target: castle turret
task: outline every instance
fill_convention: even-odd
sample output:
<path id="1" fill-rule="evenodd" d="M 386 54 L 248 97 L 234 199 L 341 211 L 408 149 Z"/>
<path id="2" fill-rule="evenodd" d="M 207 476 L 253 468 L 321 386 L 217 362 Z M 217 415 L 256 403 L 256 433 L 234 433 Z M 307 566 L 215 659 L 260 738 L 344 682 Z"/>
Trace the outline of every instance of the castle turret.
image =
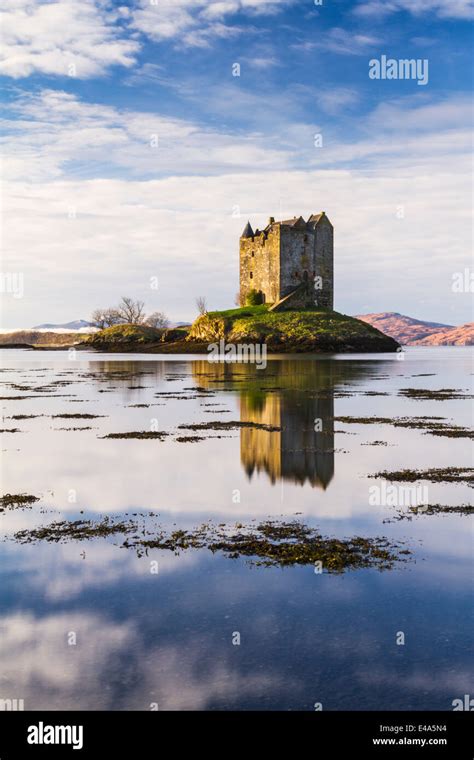
<path id="1" fill-rule="evenodd" d="M 249 238 L 254 236 L 254 233 L 251 226 L 249 220 L 241 236 L 241 238 Z"/>

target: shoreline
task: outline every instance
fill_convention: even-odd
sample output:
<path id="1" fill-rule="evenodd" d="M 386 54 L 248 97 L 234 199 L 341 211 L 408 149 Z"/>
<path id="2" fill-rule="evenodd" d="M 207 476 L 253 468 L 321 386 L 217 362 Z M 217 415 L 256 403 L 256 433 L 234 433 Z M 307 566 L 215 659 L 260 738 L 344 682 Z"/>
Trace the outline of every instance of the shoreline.
<path id="1" fill-rule="evenodd" d="M 21 349 L 39 352 L 45 351 L 66 352 L 72 349 L 79 351 L 88 351 L 101 354 L 105 353 L 113 355 L 119 353 L 142 354 L 171 355 L 196 354 L 208 355 L 210 343 L 180 341 L 173 343 L 148 344 L 98 345 L 90 345 L 86 343 L 65 345 L 60 346 L 54 345 L 0 344 L 0 349 Z M 403 347 L 395 348 L 377 345 L 352 345 L 340 346 L 335 342 L 332 346 L 328 345 L 319 348 L 314 345 L 310 347 L 304 347 L 292 345 L 279 346 L 266 344 L 268 353 L 286 355 L 296 354 L 303 355 L 344 353 L 348 354 L 367 353 L 398 353 Z M 227 360 L 223 355 L 222 360 Z"/>

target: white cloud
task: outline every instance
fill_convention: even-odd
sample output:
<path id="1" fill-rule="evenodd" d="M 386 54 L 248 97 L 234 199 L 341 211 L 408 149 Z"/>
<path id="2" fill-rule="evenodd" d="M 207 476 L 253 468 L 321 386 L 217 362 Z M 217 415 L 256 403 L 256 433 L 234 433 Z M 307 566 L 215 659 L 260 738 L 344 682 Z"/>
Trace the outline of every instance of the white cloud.
<path id="1" fill-rule="evenodd" d="M 49 546 L 37 546 L 35 554 L 26 556 L 18 546 L 11 547 L 8 560 L 18 569 L 29 577 L 29 588 L 32 593 L 41 593 L 44 598 L 50 602 L 56 603 L 74 599 L 93 589 L 102 589 L 134 580 L 143 580 L 150 577 L 150 566 L 148 562 L 137 562 L 136 554 L 132 551 L 125 551 L 104 541 L 90 541 L 84 550 L 85 554 L 82 559 L 82 548 L 75 542 L 60 544 L 56 547 L 57 561 L 61 566 L 61 573 L 51 574 L 48 559 Z M 184 552 L 178 556 L 171 552 L 162 552 L 159 561 L 160 578 L 170 574 L 181 574 L 188 571 L 203 560 L 199 552 Z M 15 527 L 14 531 L 32 527 L 30 522 Z"/>
<path id="2" fill-rule="evenodd" d="M 161 285 L 159 306 L 173 319 L 192 318 L 195 293 L 204 292 L 213 308 L 232 304 L 238 281 L 237 240 L 248 216 L 259 227 L 270 214 L 281 217 L 325 209 L 336 226 L 336 306 L 347 312 L 394 310 L 409 313 L 416 301 L 419 316 L 449 322 L 468 321 L 467 302 L 451 292 L 451 274 L 468 266 L 470 175 L 469 104 L 457 96 L 435 104 L 424 96 L 382 104 L 372 113 L 354 121 L 353 139 L 342 140 L 326 129 L 322 148 L 313 147 L 313 125 L 289 125 L 282 140 L 278 132 L 240 136 L 204 129 L 197 124 L 139 112 L 127 112 L 81 102 L 69 94 L 48 91 L 20 102 L 21 121 L 8 123 L 9 181 L 5 188 L 4 268 L 25 273 L 25 299 L 9 299 L 9 327 L 26 326 L 46 320 L 59 321 L 86 316 L 101 303 L 115 302 L 124 289 L 149 301 L 149 276 L 158 275 Z M 163 142 L 155 155 L 150 149 L 148 139 L 158 123 Z M 399 205 L 404 207 L 404 219 L 396 218 Z M 449 226 L 440 228 L 440 219 L 449 219 Z M 420 282 L 426 303 L 420 306 Z M 50 289 L 53 270 L 55 287 Z"/>
<path id="3" fill-rule="evenodd" d="M 154 40 L 176 40 L 179 46 L 209 47 L 215 37 L 232 37 L 251 30 L 239 26 L 234 23 L 230 25 L 225 23 L 225 19 L 236 14 L 248 16 L 273 15 L 296 0 L 155 0 L 154 4 L 146 0 L 139 0 L 138 5 L 132 12 L 133 26 Z"/>
<path id="4" fill-rule="evenodd" d="M 103 74 L 111 65 L 132 66 L 140 44 L 136 40 L 124 39 L 119 22 L 121 18 L 126 17 L 126 9 L 111 12 L 105 3 L 83 0 L 79 3 L 74 0 L 59 0 L 52 2 L 17 0 L 5 0 L 0 18 L 3 45 L 0 60 L 0 73 L 15 78 L 25 77 L 36 72 L 54 75 L 71 76 L 82 79 Z"/>
<path id="5" fill-rule="evenodd" d="M 261 57 L 255 56 L 257 57 L 248 57 L 244 59 L 249 65 L 258 69 L 265 69 L 280 65 L 277 58 L 273 56 Z"/>
<path id="6" fill-rule="evenodd" d="M 363 55 L 372 47 L 381 41 L 377 38 L 368 34 L 354 33 L 338 27 L 334 27 L 316 40 L 304 40 L 293 44 L 292 47 L 298 50 L 307 51 L 318 49 L 328 51 L 336 54 L 351 55 Z"/>
<path id="7" fill-rule="evenodd" d="M 360 16 L 368 18 L 375 17 L 384 17 L 399 11 L 405 11 L 417 16 L 424 14 L 434 14 L 440 18 L 467 19 L 473 18 L 474 12 L 474 7 L 473 0 L 368 0 L 368 2 L 363 2 L 354 8 L 354 13 Z"/>
<path id="8" fill-rule="evenodd" d="M 464 699 L 464 694 L 469 692 L 472 682 L 472 666 L 467 660 L 459 671 L 454 666 L 448 669 L 439 667 L 435 669 L 427 667 L 423 669 L 422 665 L 415 665 L 410 672 L 406 673 L 401 680 L 398 668 L 389 669 L 383 666 L 377 665 L 368 672 L 367 669 L 358 669 L 355 674 L 358 681 L 365 685 L 369 685 L 374 688 L 382 687 L 388 691 L 393 690 L 402 690 L 410 696 L 417 692 L 422 692 L 425 705 L 433 695 L 441 694 L 445 700 L 445 710 L 452 710 L 452 700 L 458 698 Z"/>
<path id="9" fill-rule="evenodd" d="M 4 167 L 5 176 L 27 179 L 42 180 L 67 175 L 79 179 L 84 172 L 89 176 L 106 176 L 120 167 L 137 176 L 158 176 L 186 173 L 220 173 L 226 171 L 243 171 L 258 166 L 264 169 L 289 167 L 290 156 L 268 146 L 264 137 L 256 133 L 235 134 L 216 131 L 196 123 L 150 113 L 121 110 L 112 107 L 81 102 L 74 95 L 58 90 L 43 90 L 40 94 L 25 95 L 16 102 L 13 115 L 19 117 L 3 123 L 9 133 L 4 140 L 6 159 Z"/>
<path id="10" fill-rule="evenodd" d="M 30 613 L 15 613 L 0 619 L 0 629 L 3 645 L 3 654 L 0 660 L 2 676 L 1 685 L 3 695 L 25 699 L 25 709 L 72 709 L 107 709 L 107 697 L 103 684 L 108 669 L 132 644 L 136 634 L 130 623 L 114 623 L 94 614 L 63 612 L 36 618 Z M 75 633 L 77 642 L 76 646 L 68 646 L 68 635 L 71 631 Z"/>
<path id="11" fill-rule="evenodd" d="M 349 107 L 356 104 L 359 100 L 359 95 L 355 90 L 348 88 L 338 87 L 334 87 L 326 90 L 322 89 L 317 90 L 316 95 L 317 102 L 324 111 L 331 115 L 337 114 Z"/>
<path id="12" fill-rule="evenodd" d="M 217 38 L 225 39 L 239 36 L 245 29 L 236 25 L 226 25 L 217 21 L 204 28 L 192 29 L 185 34 L 183 38 L 183 44 L 192 47 L 210 47 L 212 42 Z"/>
<path id="13" fill-rule="evenodd" d="M 113 65 L 130 67 L 136 63 L 136 57 L 141 47 L 140 35 L 156 41 L 171 41 L 179 47 L 210 47 L 215 39 L 233 38 L 242 34 L 257 33 L 259 29 L 236 22 L 275 14 L 294 4 L 295 0 L 153 0 L 137 0 L 130 6 L 114 6 L 110 0 L 84 0 L 80 3 L 70 0 L 5 0 L 0 16 L 3 38 L 3 49 L 0 59 L 0 73 L 15 78 L 26 77 L 36 72 L 49 75 L 70 76 L 82 79 L 102 75 Z M 387 15 L 403 9 L 416 14 L 434 13 L 442 18 L 471 18 L 473 11 L 473 0 L 393 0 L 385 2 L 370 0 L 357 5 L 353 12 L 367 18 Z M 293 46 L 308 50 L 319 48 L 341 54 L 362 54 L 378 41 L 370 34 L 354 33 L 341 28 L 334 28 L 317 40 L 303 41 Z"/>
<path id="14" fill-rule="evenodd" d="M 259 699 L 266 693 L 297 688 L 298 682 L 287 675 L 283 677 L 275 668 L 259 673 L 241 673 L 230 648 L 223 646 L 217 647 L 211 642 L 196 642 L 191 634 L 175 646 L 160 625 L 160 612 L 155 613 L 154 622 L 159 642 L 150 644 L 137 624 L 128 620 L 118 623 L 85 609 L 79 613 L 59 612 L 36 617 L 31 613 L 13 613 L 0 619 L 3 653 L 0 659 L 2 698 L 23 698 L 26 710 L 41 710 L 75 709 L 82 710 L 126 709 L 150 710 L 150 702 L 158 702 L 160 709 L 171 710 L 205 709 L 219 702 L 225 704 L 239 694 L 239 699 Z M 68 632 L 76 632 L 77 645 L 68 647 Z M 187 598 L 186 615 L 192 610 L 193 599 Z M 117 673 L 126 680 L 127 688 L 117 678 Z M 258 617 L 253 622 L 255 627 L 261 621 Z"/>
<path id="15" fill-rule="evenodd" d="M 202 8 L 201 15 L 204 18 L 212 19 L 221 18 L 226 14 L 238 12 L 241 4 L 236 0 L 219 0 L 212 2 L 208 2 L 206 6 Z M 201 7 L 204 4 L 200 3 Z"/>

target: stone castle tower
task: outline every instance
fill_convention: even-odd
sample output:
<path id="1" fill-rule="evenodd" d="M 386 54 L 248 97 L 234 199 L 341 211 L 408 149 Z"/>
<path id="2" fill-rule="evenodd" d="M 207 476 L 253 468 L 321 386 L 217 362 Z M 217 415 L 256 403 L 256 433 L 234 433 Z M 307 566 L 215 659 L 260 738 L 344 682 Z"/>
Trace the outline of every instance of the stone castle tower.
<path id="1" fill-rule="evenodd" d="M 318 306 L 333 309 L 333 226 L 324 212 L 310 216 L 307 222 L 301 217 L 279 222 L 272 217 L 263 231 L 253 230 L 248 221 L 240 239 L 240 303 L 244 306 L 249 291 L 255 290 L 261 294 L 263 302 L 273 304 L 272 309 L 313 307 Z"/>

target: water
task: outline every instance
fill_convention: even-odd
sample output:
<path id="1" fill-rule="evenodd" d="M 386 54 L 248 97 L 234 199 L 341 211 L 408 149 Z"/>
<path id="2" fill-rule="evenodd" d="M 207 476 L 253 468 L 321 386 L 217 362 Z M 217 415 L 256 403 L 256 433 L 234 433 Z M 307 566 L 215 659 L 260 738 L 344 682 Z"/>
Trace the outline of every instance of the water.
<path id="1" fill-rule="evenodd" d="M 451 710 L 452 701 L 473 690 L 470 654 L 472 571 L 471 518 L 457 514 L 425 514 L 397 521 L 401 509 L 369 503 L 370 487 L 382 481 L 367 477 L 382 470 L 473 466 L 468 438 L 436 437 L 418 429 L 334 421 L 334 417 L 441 417 L 464 428 L 472 422 L 471 402 L 463 397 L 472 385 L 471 348 L 408 349 L 402 360 L 393 355 L 365 355 L 328 358 L 276 357 L 263 371 L 247 365 L 211 365 L 204 358 L 79 354 L 71 362 L 63 352 L 3 351 L 2 389 L 2 398 L 3 429 L 19 428 L 20 432 L 2 434 L 2 493 L 28 493 L 41 498 L 31 509 L 6 510 L 0 517 L 0 597 L 1 611 L 0 698 L 24 699 L 25 709 L 239 709 L 330 710 Z M 216 524 L 255 526 L 260 520 L 300 521 L 338 538 L 386 536 L 391 542 L 404 541 L 412 555 L 389 570 L 353 569 L 339 574 L 315 572 L 314 566 L 268 567 L 201 549 L 138 552 L 122 547 L 123 535 L 84 541 L 17 543 L 15 533 L 64 519 L 128 519 L 134 512 L 142 525 L 193 528 L 209 520 Z M 456 505 L 469 503 L 472 492 L 465 483 L 424 483 L 431 504 Z M 246 421 L 282 428 L 273 432 L 251 428 L 206 432 L 178 429 L 179 425 L 228 420 Z M 414 400 L 398 394 L 402 388 L 457 389 L 461 398 Z M 107 434 L 152 429 L 169 433 L 163 440 L 121 440 L 101 438 Z M 65 413 L 105 415 L 94 419 L 64 419 L 50 416 Z M 199 435 L 199 442 L 176 442 L 182 436 Z M 17 414 L 42 416 L 20 420 L 8 419 Z"/>

